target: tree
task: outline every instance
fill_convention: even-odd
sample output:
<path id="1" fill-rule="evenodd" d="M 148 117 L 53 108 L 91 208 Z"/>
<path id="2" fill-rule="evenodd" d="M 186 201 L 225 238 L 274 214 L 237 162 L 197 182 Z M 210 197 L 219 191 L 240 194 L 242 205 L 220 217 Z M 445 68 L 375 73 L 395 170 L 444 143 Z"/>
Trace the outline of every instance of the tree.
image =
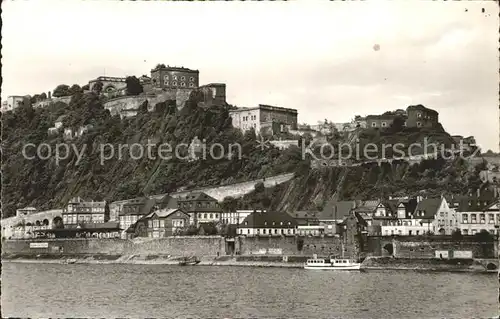
<path id="1" fill-rule="evenodd" d="M 480 242 L 490 242 L 494 240 L 494 236 L 491 233 L 484 229 L 482 229 L 482 230 L 474 235 L 475 239 Z"/>
<path id="2" fill-rule="evenodd" d="M 126 87 L 127 93 L 127 95 L 134 95 L 132 96 L 138 95 L 143 92 L 143 87 L 140 82 L 139 79 L 134 76 L 129 76 L 126 78 L 126 82 L 127 88 Z"/>
<path id="3" fill-rule="evenodd" d="M 260 193 L 265 191 L 265 186 L 263 182 L 259 182 L 254 186 L 255 192 Z"/>
<path id="4" fill-rule="evenodd" d="M 395 117 L 393 122 L 390 127 L 391 131 L 395 133 L 403 131 L 405 124 L 405 120 L 402 116 L 399 116 Z"/>
<path id="5" fill-rule="evenodd" d="M 451 235 L 452 239 L 453 240 L 457 241 L 461 241 L 463 238 L 463 236 L 460 230 L 461 229 L 455 228 L 457 229 L 454 229 Z"/>
<path id="6" fill-rule="evenodd" d="M 40 100 L 44 100 L 47 99 L 47 96 L 45 92 L 44 92 L 39 95 L 40 99 Z"/>
<path id="7" fill-rule="evenodd" d="M 52 226 L 53 229 L 64 229 L 64 226 L 63 221 L 61 217 L 58 216 L 53 219 Z"/>
<path id="8" fill-rule="evenodd" d="M 102 91 L 103 87 L 103 83 L 101 81 L 97 81 L 92 88 L 92 91 L 99 95 Z"/>
<path id="9" fill-rule="evenodd" d="M 70 96 L 71 94 L 70 89 L 68 85 L 60 84 L 62 85 L 58 85 L 54 90 L 52 95 L 55 97 L 57 97 Z"/>
<path id="10" fill-rule="evenodd" d="M 70 87 L 72 88 L 69 88 L 69 92 L 72 94 L 80 93 L 82 92 L 82 88 L 79 85 L 75 84 Z"/>
<path id="11" fill-rule="evenodd" d="M 157 64 L 155 68 L 156 69 L 166 68 L 165 64 Z"/>
<path id="12" fill-rule="evenodd" d="M 301 238 L 300 237 L 297 241 L 297 249 L 299 252 L 302 251 L 304 243 L 304 240 Z"/>
<path id="13" fill-rule="evenodd" d="M 236 211 L 237 206 L 237 202 L 235 198 L 231 196 L 228 196 L 224 198 L 221 204 L 221 208 L 226 212 L 232 212 Z"/>
<path id="14" fill-rule="evenodd" d="M 269 209 L 269 208 L 271 204 L 271 199 L 267 196 L 263 196 L 261 199 L 261 204 L 263 209 Z"/>
<path id="15" fill-rule="evenodd" d="M 88 91 L 90 89 L 88 84 L 87 84 L 83 86 L 82 87 L 83 92 L 84 91 Z"/>

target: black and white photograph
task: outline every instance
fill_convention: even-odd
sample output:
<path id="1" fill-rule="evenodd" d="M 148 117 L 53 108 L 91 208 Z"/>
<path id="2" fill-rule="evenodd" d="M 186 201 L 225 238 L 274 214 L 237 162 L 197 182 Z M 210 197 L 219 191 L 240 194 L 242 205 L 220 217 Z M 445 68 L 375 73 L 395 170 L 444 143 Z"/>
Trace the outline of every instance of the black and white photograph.
<path id="1" fill-rule="evenodd" d="M 500 11 L 498 1 L 369 0 L 365 1 L 164 1 L 4 0 L 1 4 L 1 282 L 1 318 L 246 318 L 349 319 L 500 318 Z"/>

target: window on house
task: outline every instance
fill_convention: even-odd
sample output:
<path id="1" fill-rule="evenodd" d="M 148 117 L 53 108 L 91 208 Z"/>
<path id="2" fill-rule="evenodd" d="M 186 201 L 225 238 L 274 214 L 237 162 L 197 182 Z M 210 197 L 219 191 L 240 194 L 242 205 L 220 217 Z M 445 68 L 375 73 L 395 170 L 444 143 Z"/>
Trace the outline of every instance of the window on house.
<path id="1" fill-rule="evenodd" d="M 219 218 L 217 212 L 215 215 L 215 219 L 218 219 Z"/>
<path id="2" fill-rule="evenodd" d="M 190 77 L 190 81 L 194 81 L 194 77 Z"/>
<path id="3" fill-rule="evenodd" d="M 263 234 L 266 234 L 266 229 L 263 229 Z"/>
<path id="4" fill-rule="evenodd" d="M 494 223 L 494 214 L 489 214 L 488 217 L 489 215 L 488 220 L 489 218 L 489 223 L 492 224 Z"/>
<path id="5" fill-rule="evenodd" d="M 485 221 L 485 214 L 480 214 L 480 223 L 483 223 L 484 225 Z"/>
<path id="6" fill-rule="evenodd" d="M 153 228 L 153 224 L 152 220 L 149 220 L 148 222 L 148 226 L 149 228 Z"/>
<path id="7" fill-rule="evenodd" d="M 276 229 L 274 229 L 274 233 L 277 234 L 278 232 L 278 230 Z"/>
<path id="8" fill-rule="evenodd" d="M 165 220 L 160 220 L 159 225 L 160 228 L 164 228 L 165 226 Z"/>
<path id="9" fill-rule="evenodd" d="M 181 87 L 185 87 L 185 85 L 186 87 L 185 82 L 181 82 Z"/>
<path id="10" fill-rule="evenodd" d="M 181 81 L 185 81 L 185 76 L 181 76 Z"/>
<path id="11" fill-rule="evenodd" d="M 372 125 L 370 126 L 375 127 L 377 126 L 376 122 L 372 122 Z"/>
<path id="12" fill-rule="evenodd" d="M 164 81 L 167 82 L 168 82 L 169 78 L 169 76 L 167 75 L 164 76 Z"/>
<path id="13" fill-rule="evenodd" d="M 208 218 L 213 219 L 213 215 L 214 214 L 210 213 L 210 217 Z"/>
<path id="14" fill-rule="evenodd" d="M 173 81 L 172 84 L 172 86 L 177 86 L 177 82 L 175 81 Z"/>
<path id="15" fill-rule="evenodd" d="M 471 214 L 471 221 L 472 223 L 476 223 L 477 222 L 476 215 L 477 214 Z"/>
<path id="16" fill-rule="evenodd" d="M 421 127 L 422 125 L 422 123 L 421 122 L 417 122 L 417 127 Z"/>
<path id="17" fill-rule="evenodd" d="M 422 116 L 422 114 L 421 113 L 417 113 L 417 118 L 421 118 Z"/>
<path id="18" fill-rule="evenodd" d="M 177 80 L 178 79 L 177 75 L 174 75 L 173 78 L 173 80 Z"/>
<path id="19" fill-rule="evenodd" d="M 194 87 L 194 84 L 193 83 L 189 83 L 189 87 Z"/>
<path id="20" fill-rule="evenodd" d="M 153 226 L 154 228 L 158 228 L 159 226 L 159 220 L 154 220 L 153 222 Z"/>
<path id="21" fill-rule="evenodd" d="M 388 126 L 387 125 L 387 123 L 385 122 L 381 122 L 381 126 L 384 127 Z"/>

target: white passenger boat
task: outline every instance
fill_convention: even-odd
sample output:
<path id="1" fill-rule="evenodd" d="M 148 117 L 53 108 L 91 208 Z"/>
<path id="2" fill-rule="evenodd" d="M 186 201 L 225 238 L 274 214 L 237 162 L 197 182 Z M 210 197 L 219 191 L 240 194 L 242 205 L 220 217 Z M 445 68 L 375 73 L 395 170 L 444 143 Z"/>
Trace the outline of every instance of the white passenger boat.
<path id="1" fill-rule="evenodd" d="M 342 242 L 342 254 L 341 258 L 317 258 L 317 254 L 314 254 L 312 259 L 308 259 L 304 265 L 304 269 L 313 270 L 360 270 L 361 264 L 353 260 L 348 258 L 344 258 L 344 246 Z"/>
<path id="2" fill-rule="evenodd" d="M 304 269 L 313 270 L 360 270 L 361 264 L 349 259 L 333 258 L 315 258 L 307 260 Z"/>

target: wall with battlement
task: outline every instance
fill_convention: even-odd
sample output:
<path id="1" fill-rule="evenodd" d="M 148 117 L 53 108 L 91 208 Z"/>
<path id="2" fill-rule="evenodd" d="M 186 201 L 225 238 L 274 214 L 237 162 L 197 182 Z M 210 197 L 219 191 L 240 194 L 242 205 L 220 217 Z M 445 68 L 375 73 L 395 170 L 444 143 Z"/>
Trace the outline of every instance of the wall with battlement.
<path id="1" fill-rule="evenodd" d="M 126 240 L 116 239 L 40 239 L 36 240 L 4 240 L 2 243 L 2 254 L 21 254 L 26 255 L 49 254 L 67 254 L 76 255 L 99 254 L 120 255 L 124 253 L 130 244 L 130 242 Z M 47 242 L 47 247 L 38 248 L 30 247 L 30 243 L 38 243 L 39 246 Z"/>
<path id="2" fill-rule="evenodd" d="M 81 239 L 77 238 L 67 239 L 8 240 L 2 241 L 2 254 L 36 255 L 40 254 L 67 255 L 96 255 L 100 254 L 113 255 L 161 255 L 184 256 L 210 256 L 225 255 L 230 252 L 225 238 L 218 236 L 194 236 L 188 237 L 146 238 L 138 238 L 133 240 L 123 239 Z M 235 238 L 235 251 L 245 255 L 298 255 L 311 256 L 316 253 L 320 256 L 341 255 L 341 243 L 339 238 L 333 237 L 304 237 L 300 239 L 296 237 L 261 237 L 245 238 Z M 298 244 L 299 239 L 303 241 L 301 249 Z M 38 243 L 35 245 L 30 247 L 30 243 Z"/>
<path id="3" fill-rule="evenodd" d="M 175 256 L 208 256 L 225 255 L 225 239 L 219 236 L 197 236 L 195 237 L 175 237 L 152 239 L 147 239 L 143 240 L 139 239 L 134 240 L 132 244 L 127 247 L 125 254 L 143 254 L 147 255 L 164 254 Z"/>
<path id="4" fill-rule="evenodd" d="M 318 256 L 337 255 L 341 255 L 341 239 L 334 237 L 278 237 L 263 237 L 242 237 L 237 239 L 236 251 L 238 251 L 243 255 L 300 255 L 311 256 L 314 254 L 318 254 Z M 301 249 L 300 246 L 299 241 L 303 241 Z"/>
<path id="5" fill-rule="evenodd" d="M 225 254 L 225 239 L 219 236 L 197 236 L 195 237 L 175 237 L 148 239 L 137 239 L 133 240 L 119 239 L 97 239 L 93 238 L 85 239 L 78 238 L 68 239 L 48 239 L 26 240 L 4 240 L 2 243 L 2 254 L 17 254 L 26 255 L 51 254 L 58 255 L 62 254 L 73 255 L 95 255 L 99 254 L 114 255 L 161 255 L 184 256 L 213 256 Z M 38 243 L 39 248 L 30 246 L 30 243 Z"/>
<path id="6" fill-rule="evenodd" d="M 51 104 L 58 103 L 56 102 L 61 102 L 67 104 L 69 104 L 71 100 L 71 96 L 64 96 L 62 97 L 56 97 L 49 99 L 48 99 L 34 103 L 33 106 L 35 108 L 41 107 L 45 107 Z"/>
<path id="7" fill-rule="evenodd" d="M 386 236 L 369 236 L 367 244 L 367 250 L 365 251 L 368 255 L 379 256 L 387 256 L 391 255 L 384 247 L 387 245 L 392 245 L 393 255 L 399 258 L 434 258 L 436 250 L 471 251 L 473 258 L 494 258 L 495 254 L 495 245 L 493 242 L 487 243 L 480 243 L 472 239 L 466 237 L 460 241 L 453 241 L 448 237 L 439 238 L 439 237 L 428 238 L 412 236 L 396 237 L 394 238 Z"/>
<path id="8" fill-rule="evenodd" d="M 152 111 L 156 104 L 170 100 L 175 100 L 178 108 L 182 108 L 189 97 L 193 89 L 166 89 L 168 90 L 160 91 L 154 94 L 146 94 L 135 96 L 123 96 L 112 99 L 104 103 L 104 107 L 110 111 L 111 115 L 124 113 L 129 113 L 124 111 L 138 109 L 140 105 L 147 101 L 148 101 L 148 110 Z"/>

